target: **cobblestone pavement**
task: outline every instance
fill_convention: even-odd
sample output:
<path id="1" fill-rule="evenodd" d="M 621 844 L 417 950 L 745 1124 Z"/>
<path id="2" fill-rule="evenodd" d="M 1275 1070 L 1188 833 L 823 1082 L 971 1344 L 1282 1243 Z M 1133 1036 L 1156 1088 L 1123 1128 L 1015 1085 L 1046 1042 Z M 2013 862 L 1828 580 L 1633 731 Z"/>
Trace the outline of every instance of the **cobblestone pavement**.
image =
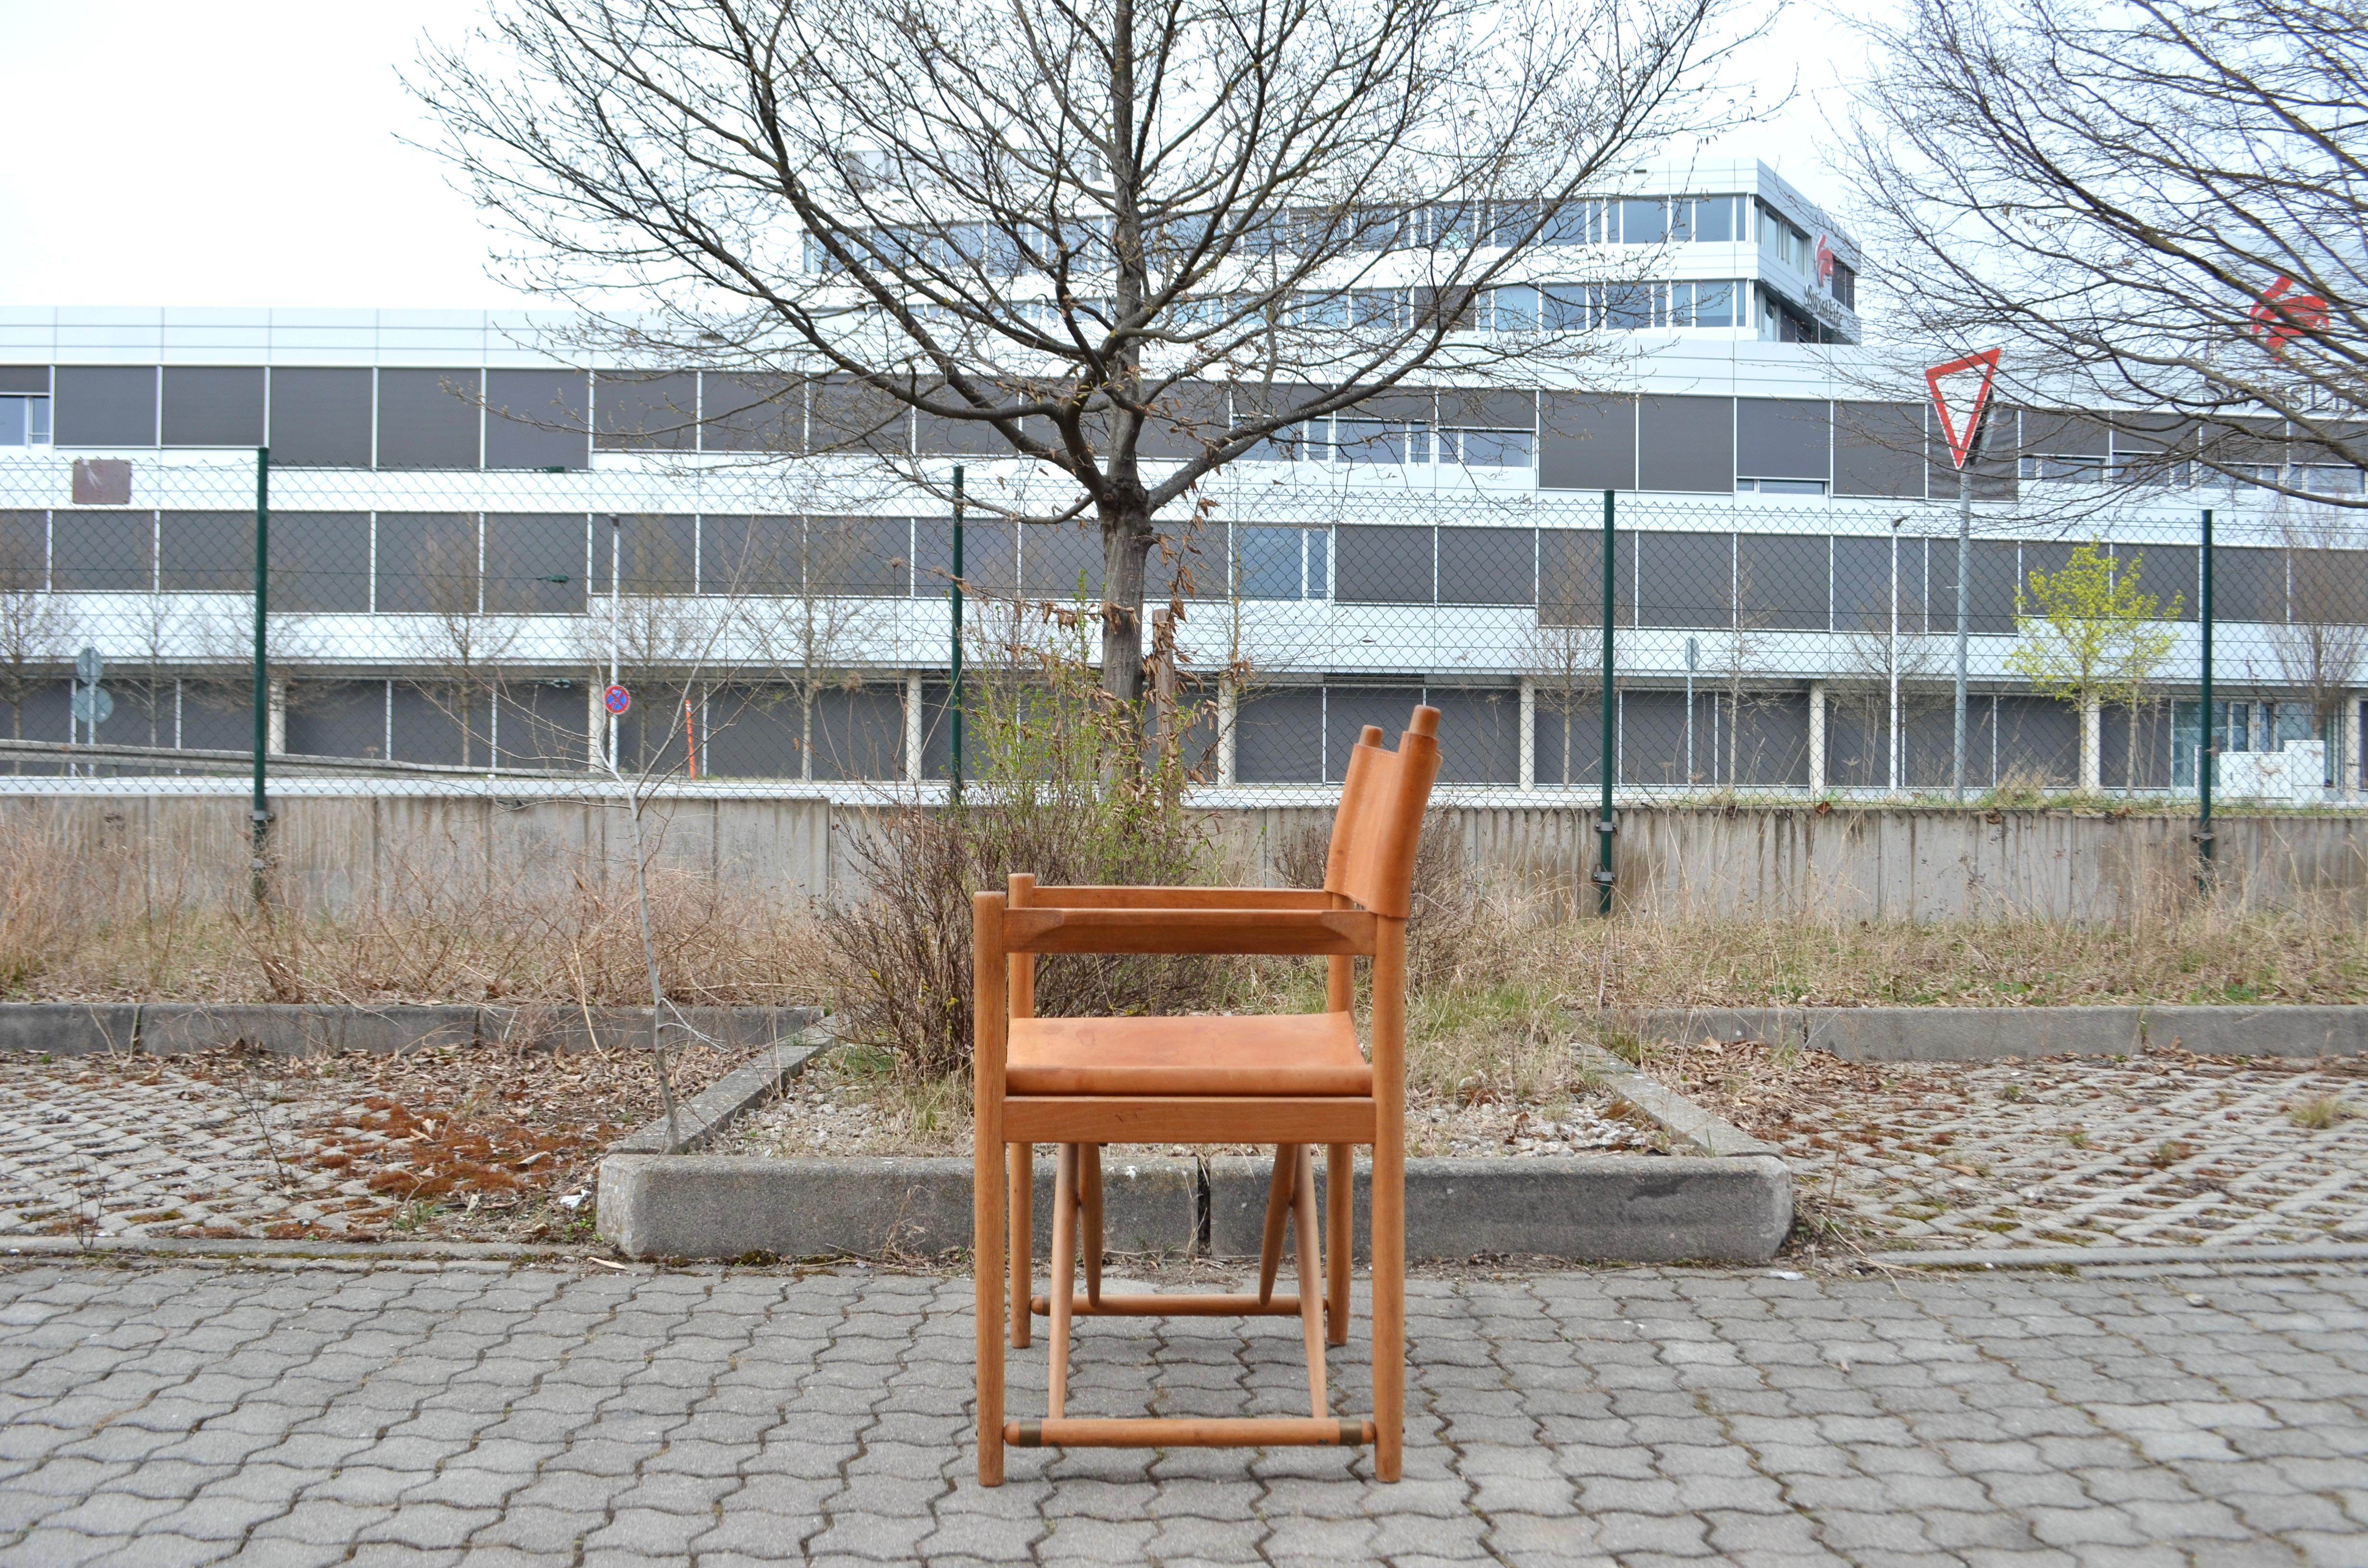
<path id="1" fill-rule="evenodd" d="M 1762 1102 L 1755 1083 L 1722 1094 L 1721 1068 L 1701 1066 L 1706 1054 L 1735 1056 L 1734 1072 L 1757 1073 L 1768 1049 L 1707 1046 L 1692 1051 L 1686 1087 L 1777 1146 L 1801 1174 L 1804 1203 L 1881 1246 L 1938 1247 L 2368 1241 L 2368 1061 L 2271 1062 L 2162 1051 L 2130 1059 L 2067 1058 L 1977 1064 L 1849 1064 L 1803 1052 L 1798 1067 L 1823 1092 L 1803 1093 L 1772 1061 L 1763 1080 L 1777 1088 Z"/>
<path id="2" fill-rule="evenodd" d="M 845 1271 L 597 1271 L 587 1267 L 329 1267 L 312 1262 L 272 1268 L 21 1265 L 0 1276 L 0 1561 L 35 1564 L 621 1563 L 751 1562 L 1418 1563 L 2063 1564 L 2364 1562 L 2368 1549 L 2368 1273 L 2339 1266 L 1886 1278 L 1651 1269 L 1414 1281 L 1406 1478 L 1376 1485 L 1362 1454 L 1332 1450 L 1013 1453 L 1005 1487 L 979 1489 L 967 1440 L 970 1326 L 964 1278 Z M 1289 1409 L 1296 1325 L 1186 1319 L 1086 1324 L 1076 1360 L 1073 1413 L 1248 1414 Z M 1010 1358 L 1016 1415 L 1041 1408 L 1042 1340 Z M 1334 1353 L 1345 1408 L 1368 1383 L 1355 1350 Z"/>

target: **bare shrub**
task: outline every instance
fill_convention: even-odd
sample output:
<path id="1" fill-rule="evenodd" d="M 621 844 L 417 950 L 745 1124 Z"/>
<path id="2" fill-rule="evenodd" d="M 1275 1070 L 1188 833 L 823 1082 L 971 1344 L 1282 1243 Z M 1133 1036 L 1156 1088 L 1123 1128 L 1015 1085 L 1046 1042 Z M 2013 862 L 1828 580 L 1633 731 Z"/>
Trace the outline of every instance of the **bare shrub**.
<path id="1" fill-rule="evenodd" d="M 1083 642 L 1085 618 L 1064 618 L 1033 641 L 1009 619 L 974 690 L 973 773 L 959 801 L 947 807 L 889 803 L 864 813 L 850 843 L 860 888 L 834 901 L 824 918 L 843 1012 L 860 1039 L 896 1050 L 904 1071 L 925 1079 L 962 1069 L 971 1058 L 971 898 L 974 891 L 1001 889 L 1011 873 L 1033 873 L 1042 884 L 1190 884 L 1209 881 L 1215 856 L 1208 833 L 1182 809 L 1181 723 L 1164 727 L 1163 742 L 1147 763 L 1133 709 L 1102 692 Z M 1156 955 L 1064 955 L 1038 960 L 1036 993 L 1040 1014 L 1064 1016 L 1188 1012 L 1219 994 L 1221 966 L 1206 959 Z"/>

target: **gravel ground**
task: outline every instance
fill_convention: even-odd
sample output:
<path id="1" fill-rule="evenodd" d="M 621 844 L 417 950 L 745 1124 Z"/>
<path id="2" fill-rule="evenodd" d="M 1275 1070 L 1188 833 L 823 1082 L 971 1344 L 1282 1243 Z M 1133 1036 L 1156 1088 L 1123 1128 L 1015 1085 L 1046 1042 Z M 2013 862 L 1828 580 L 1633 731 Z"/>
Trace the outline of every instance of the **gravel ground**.
<path id="1" fill-rule="evenodd" d="M 51 1062 L 0 1058 L 0 1233 L 382 1240 L 396 1236 L 518 1241 L 589 1239 L 589 1210 L 581 1208 L 607 1144 L 659 1111 L 659 1092 L 644 1051 L 550 1053 L 471 1049 L 393 1057 L 350 1055 L 288 1060 L 227 1049 L 182 1058 L 86 1057 Z M 676 1053 L 677 1087 L 692 1094 L 736 1064 L 734 1053 L 695 1046 Z"/>
<path id="2" fill-rule="evenodd" d="M 1780 1147 L 1802 1175 L 1802 1210 L 1839 1240 L 1883 1247 L 2229 1244 L 2368 1240 L 2368 1061 L 2218 1058 L 2162 1050 L 2130 1058 L 2070 1057 L 1969 1064 L 1847 1063 L 1821 1052 L 1708 1042 L 1648 1056 L 1647 1069 L 1691 1098 Z"/>
<path id="3" fill-rule="evenodd" d="M 968 1100 L 931 1098 L 825 1062 L 792 1081 L 784 1094 L 742 1119 L 712 1152 L 786 1158 L 857 1155 L 952 1155 L 970 1151 Z M 1408 1153 L 1415 1155 L 1557 1156 L 1611 1152 L 1660 1152 L 1664 1139 L 1650 1120 L 1622 1109 L 1609 1094 L 1571 1097 L 1560 1105 L 1527 1107 L 1481 1099 L 1470 1104 L 1429 1104 L 1408 1108 Z M 1252 1152 L 1252 1146 L 1194 1146 L 1158 1150 L 1181 1155 Z"/>

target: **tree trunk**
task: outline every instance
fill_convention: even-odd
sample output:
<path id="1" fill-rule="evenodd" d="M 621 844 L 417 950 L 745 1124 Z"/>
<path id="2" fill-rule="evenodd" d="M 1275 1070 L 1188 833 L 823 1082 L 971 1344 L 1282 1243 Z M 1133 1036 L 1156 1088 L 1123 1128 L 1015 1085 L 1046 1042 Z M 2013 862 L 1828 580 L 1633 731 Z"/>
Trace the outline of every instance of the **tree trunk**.
<path id="1" fill-rule="evenodd" d="M 1104 556 L 1100 680 L 1103 689 L 1118 701 L 1137 705 L 1144 693 L 1144 615 L 1146 559 L 1156 538 L 1151 526 L 1146 494 L 1139 483 L 1120 483 L 1115 497 L 1098 507 L 1102 530 Z"/>

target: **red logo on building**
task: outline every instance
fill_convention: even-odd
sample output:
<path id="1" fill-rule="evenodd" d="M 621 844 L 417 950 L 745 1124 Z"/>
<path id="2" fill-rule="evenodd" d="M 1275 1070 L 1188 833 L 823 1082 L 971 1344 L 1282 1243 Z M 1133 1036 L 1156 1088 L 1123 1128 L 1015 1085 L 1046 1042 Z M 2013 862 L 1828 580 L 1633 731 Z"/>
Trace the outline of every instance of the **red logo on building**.
<path id="1" fill-rule="evenodd" d="M 2294 292 L 2292 280 L 2282 275 L 2272 283 L 2248 312 L 2254 335 L 2262 339 L 2273 355 L 2282 355 L 2289 340 L 2304 333 L 2325 332 L 2330 321 L 2328 302 L 2318 295 Z"/>
<path id="2" fill-rule="evenodd" d="M 1832 249 L 1826 234 L 1820 233 L 1817 239 L 1815 256 L 1819 282 L 1830 285 L 1837 259 L 1836 252 Z"/>

